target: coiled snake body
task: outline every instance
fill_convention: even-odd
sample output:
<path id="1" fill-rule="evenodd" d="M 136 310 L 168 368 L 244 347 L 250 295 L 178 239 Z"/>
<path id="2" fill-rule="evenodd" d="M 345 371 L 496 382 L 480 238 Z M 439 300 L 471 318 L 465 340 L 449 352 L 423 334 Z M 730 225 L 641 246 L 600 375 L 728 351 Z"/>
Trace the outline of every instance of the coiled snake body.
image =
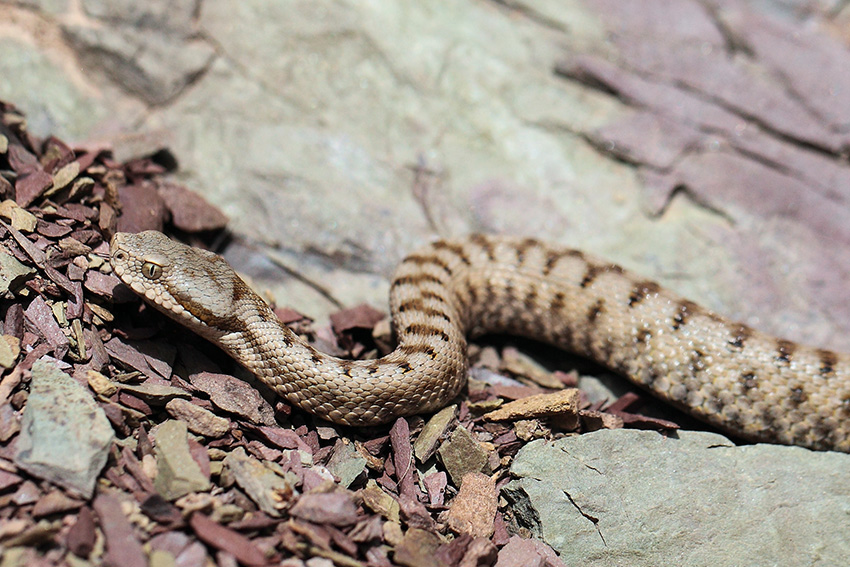
<path id="1" fill-rule="evenodd" d="M 346 361 L 320 353 L 279 322 L 269 307 L 238 276 L 220 256 L 172 241 L 160 233 L 150 231 L 137 234 L 117 233 L 111 241 L 112 267 L 122 281 L 160 310 L 216 344 L 290 402 L 311 413 L 340 424 L 367 425 L 387 422 L 397 417 L 436 410 L 457 395 L 467 379 L 466 336 L 490 332 L 504 332 L 542 340 L 593 359 L 704 421 L 749 439 L 850 452 L 850 356 L 782 340 L 728 320 L 619 267 L 583 253 L 529 239 L 475 235 L 465 239 L 437 241 L 406 258 L 396 271 L 389 298 L 398 347 L 380 360 Z"/>

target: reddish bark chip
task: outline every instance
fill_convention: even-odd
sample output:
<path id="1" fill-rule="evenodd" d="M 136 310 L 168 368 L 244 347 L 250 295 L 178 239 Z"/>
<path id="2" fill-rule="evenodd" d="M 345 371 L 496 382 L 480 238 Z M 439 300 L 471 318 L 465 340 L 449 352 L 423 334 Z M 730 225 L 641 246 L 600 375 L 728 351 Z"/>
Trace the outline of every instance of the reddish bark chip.
<path id="1" fill-rule="evenodd" d="M 71 527 L 67 535 L 66 544 L 71 552 L 75 555 L 85 559 L 90 555 L 95 545 L 96 537 L 94 515 L 89 507 L 83 507 L 78 513 L 76 522 Z"/>
<path id="2" fill-rule="evenodd" d="M 466 534 L 475 538 L 488 538 L 493 535 L 495 517 L 498 505 L 498 495 L 494 480 L 488 476 L 481 473 L 469 473 L 464 475 L 458 495 L 452 502 L 448 517 L 448 523 L 450 528 L 457 533 Z"/>
<path id="3" fill-rule="evenodd" d="M 380 321 L 386 317 L 385 313 L 374 308 L 367 304 L 361 304 L 352 308 L 339 311 L 330 315 L 330 319 L 333 330 L 335 334 L 339 335 L 353 329 L 364 329 L 371 330 Z"/>
<path id="4" fill-rule="evenodd" d="M 116 497 L 106 494 L 100 494 L 94 499 L 93 506 L 106 540 L 106 552 L 103 563 L 125 567 L 148 567 L 147 556 L 144 551 L 141 543 L 137 537 L 132 526 L 122 511 L 120 501 Z"/>
<path id="5" fill-rule="evenodd" d="M 264 554 L 246 537 L 212 520 L 200 513 L 194 513 L 189 520 L 189 525 L 200 540 L 213 548 L 230 553 L 241 563 L 249 567 L 267 565 L 268 561 Z"/>
<path id="6" fill-rule="evenodd" d="M 358 521 L 357 509 L 351 493 L 345 490 L 336 490 L 328 493 L 308 493 L 301 496 L 289 512 L 293 516 L 312 522 L 320 524 L 326 523 L 336 526 L 345 526 L 354 524 Z"/>
<path id="7" fill-rule="evenodd" d="M 227 216 L 216 207 L 212 205 L 200 195 L 180 185 L 169 183 L 162 183 L 159 188 L 159 193 L 171 214 L 174 226 L 181 230 L 191 233 L 222 229 L 226 227 L 228 220 Z"/>
<path id="8" fill-rule="evenodd" d="M 26 208 L 31 204 L 45 191 L 52 186 L 53 180 L 51 175 L 41 170 L 39 170 L 18 179 L 16 183 L 16 201 L 20 207 Z"/>
<path id="9" fill-rule="evenodd" d="M 157 191 L 154 185 L 150 183 L 141 183 L 137 184 L 124 186 L 119 189 L 119 197 L 122 203 L 122 213 L 117 222 L 117 231 L 135 233 L 150 230 L 162 231 L 168 213 L 165 203 Z"/>

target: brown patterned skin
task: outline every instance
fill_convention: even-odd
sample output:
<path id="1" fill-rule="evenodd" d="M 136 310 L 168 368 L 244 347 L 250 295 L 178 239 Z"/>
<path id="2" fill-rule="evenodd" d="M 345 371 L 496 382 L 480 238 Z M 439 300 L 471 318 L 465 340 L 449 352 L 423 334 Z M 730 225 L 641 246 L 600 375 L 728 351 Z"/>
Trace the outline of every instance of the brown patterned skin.
<path id="1" fill-rule="evenodd" d="M 588 357 L 608 367 L 674 405 L 726 431 L 753 440 L 799 445 L 820 450 L 850 451 L 850 357 L 772 337 L 707 310 L 621 268 L 580 252 L 528 239 L 474 235 L 464 239 L 434 242 L 404 260 L 396 271 L 389 299 L 398 346 L 391 354 L 374 361 L 345 361 L 316 351 L 278 321 L 270 309 L 218 255 L 173 242 L 158 232 L 117 233 L 111 242 L 113 271 L 129 286 L 157 308 L 219 346 L 294 405 L 331 421 L 348 425 L 368 425 L 388 422 L 399 416 L 434 411 L 456 396 L 463 386 L 467 375 L 466 336 L 490 332 L 504 332 L 538 339 Z"/>

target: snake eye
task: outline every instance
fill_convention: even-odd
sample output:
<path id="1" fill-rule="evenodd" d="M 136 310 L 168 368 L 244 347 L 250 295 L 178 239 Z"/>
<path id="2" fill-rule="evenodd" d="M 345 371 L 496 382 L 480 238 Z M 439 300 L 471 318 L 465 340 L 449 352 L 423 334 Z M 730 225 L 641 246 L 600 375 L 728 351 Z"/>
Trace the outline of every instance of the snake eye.
<path id="1" fill-rule="evenodd" d="M 144 263 L 142 267 L 142 272 L 145 277 L 152 280 L 156 280 L 161 276 L 162 272 L 162 267 L 155 263 L 149 261 Z"/>

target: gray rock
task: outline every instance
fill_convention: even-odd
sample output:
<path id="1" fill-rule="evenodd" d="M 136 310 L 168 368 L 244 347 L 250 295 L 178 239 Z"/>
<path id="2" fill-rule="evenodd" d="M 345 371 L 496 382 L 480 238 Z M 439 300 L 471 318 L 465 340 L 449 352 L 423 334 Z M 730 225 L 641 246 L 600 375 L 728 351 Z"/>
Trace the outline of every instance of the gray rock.
<path id="1" fill-rule="evenodd" d="M 850 479 L 845 472 L 850 468 L 850 455 L 771 445 L 736 446 L 724 437 L 713 433 L 682 431 L 676 439 L 651 432 L 630 430 L 602 431 L 547 443 L 542 440 L 530 443 L 518 453 L 510 471 L 518 478 L 503 488 L 503 495 L 510 501 L 517 523 L 528 528 L 558 551 L 565 563 L 600 567 L 604 566 L 711 565 L 715 567 L 761 565 L 787 566 L 842 565 L 850 555 Z"/>
<path id="2" fill-rule="evenodd" d="M 367 462 L 365 458 L 358 453 L 353 443 L 338 439 L 335 444 L 333 453 L 327 464 L 327 469 L 340 479 L 340 485 L 347 488 L 358 478 L 365 469 Z"/>
<path id="3" fill-rule="evenodd" d="M 14 257 L 4 246 L 0 246 L 0 296 L 7 298 L 12 298 L 11 293 L 17 291 L 31 275 L 35 273 L 35 269 L 23 264 Z"/>
<path id="4" fill-rule="evenodd" d="M 465 427 L 458 425 L 448 440 L 441 445 L 437 452 L 442 462 L 455 485 L 460 486 L 464 474 L 476 472 L 491 473 L 489 465 L 489 457 L 487 452 Z"/>
<path id="5" fill-rule="evenodd" d="M 149 30 L 140 30 L 127 26 L 118 25 L 95 27 L 80 25 L 67 25 L 64 32 L 79 51 L 82 58 L 90 65 L 103 68 L 109 76 L 129 92 L 139 96 L 151 104 L 161 104 L 176 96 L 207 66 L 214 56 L 213 48 L 205 41 L 170 33 L 159 33 Z"/>
<path id="6" fill-rule="evenodd" d="M 111 426 L 104 413 L 96 404 L 91 396 L 78 382 L 51 363 L 41 358 L 33 365 L 30 392 L 23 415 L 21 432 L 16 444 L 15 463 L 22 469 L 38 477 L 49 481 L 88 498 L 92 495 L 97 477 L 105 464 L 114 435 Z"/>
<path id="7" fill-rule="evenodd" d="M 188 428 L 184 422 L 176 420 L 169 420 L 157 427 L 155 433 L 155 453 L 157 464 L 157 475 L 154 482 L 157 492 L 167 500 L 174 500 L 191 492 L 206 491 L 210 485 L 209 480 L 203 473 L 199 465 L 192 457 L 188 441 Z"/>
<path id="8" fill-rule="evenodd" d="M 270 516 L 275 517 L 281 517 L 282 502 L 279 495 L 294 493 L 297 477 L 292 473 L 286 473 L 284 477 L 277 474 L 258 460 L 248 455 L 243 448 L 239 447 L 228 454 L 223 463 L 230 471 L 237 484 L 241 487 L 252 501 L 264 512 Z"/>

